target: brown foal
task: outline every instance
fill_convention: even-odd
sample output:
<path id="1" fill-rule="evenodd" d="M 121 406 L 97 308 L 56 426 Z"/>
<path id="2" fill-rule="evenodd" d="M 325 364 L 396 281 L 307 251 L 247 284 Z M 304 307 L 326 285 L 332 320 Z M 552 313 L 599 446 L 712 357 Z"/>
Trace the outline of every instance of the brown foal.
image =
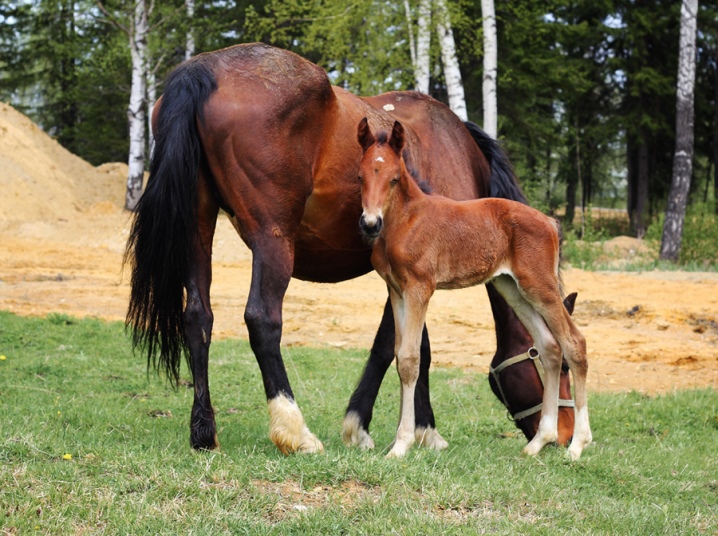
<path id="1" fill-rule="evenodd" d="M 587 364 L 585 339 L 573 322 L 562 301 L 558 271 L 559 253 L 558 223 L 536 210 L 517 202 L 494 198 L 460 201 L 424 193 L 408 172 L 402 157 L 405 135 L 401 123 L 395 121 L 390 137 L 383 133 L 374 138 L 365 117 L 358 125 L 358 140 L 364 152 L 359 172 L 363 212 L 359 223 L 363 234 L 374 242 L 371 260 L 374 267 L 387 283 L 396 325 L 395 352 L 401 384 L 401 412 L 396 438 L 388 457 L 402 457 L 415 441 L 414 393 L 419 371 L 421 335 L 430 298 L 436 289 L 455 289 L 491 282 L 512 308 L 533 339 L 546 373 L 542 414 L 537 433 L 524 449 L 525 454 L 536 455 L 546 444 L 557 441 L 559 384 L 562 356 L 566 358 L 575 381 L 575 418 L 573 438 L 567 454 L 575 461 L 592 439 L 588 414 L 586 388 Z"/>

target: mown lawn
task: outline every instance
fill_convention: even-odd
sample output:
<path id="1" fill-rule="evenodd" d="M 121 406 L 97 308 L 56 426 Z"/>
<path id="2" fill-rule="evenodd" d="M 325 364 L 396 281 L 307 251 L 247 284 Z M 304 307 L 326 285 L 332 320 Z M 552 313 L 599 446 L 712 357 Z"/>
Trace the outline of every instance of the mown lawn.
<path id="1" fill-rule="evenodd" d="M 398 412 L 398 381 L 391 371 L 379 399 L 372 430 L 378 449 L 368 452 L 345 448 L 339 437 L 345 405 L 362 368 L 367 350 L 337 350 L 290 347 L 284 353 L 289 376 L 310 427 L 325 442 L 325 454 L 283 457 L 268 440 L 268 418 L 258 366 L 244 341 L 218 341 L 212 347 L 210 378 L 222 445 L 222 452 L 192 452 L 187 443 L 192 392 L 187 383 L 174 390 L 146 368 L 142 357 L 132 355 L 122 324 L 54 315 L 40 319 L 0 314 L 0 383 L 0 534 L 460 534 L 718 534 L 718 393 L 712 390 L 690 390 L 652 398 L 635 393 L 592 395 L 589 400 L 595 442 L 576 464 L 566 461 L 563 449 L 547 448 L 535 459 L 519 455 L 524 442 L 489 389 L 486 377 L 443 368 L 432 371 L 432 391 L 440 430 L 451 446 L 442 453 L 416 448 L 403 460 L 385 460 L 384 454 L 394 435 Z"/>

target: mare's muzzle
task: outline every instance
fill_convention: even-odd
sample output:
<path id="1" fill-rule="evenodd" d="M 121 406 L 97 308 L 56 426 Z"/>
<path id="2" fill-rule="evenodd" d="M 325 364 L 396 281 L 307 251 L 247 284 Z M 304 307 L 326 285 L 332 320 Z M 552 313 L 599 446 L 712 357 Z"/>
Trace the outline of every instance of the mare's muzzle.
<path id="1" fill-rule="evenodd" d="M 362 233 L 366 238 L 370 238 L 372 239 L 378 237 L 383 227 L 383 221 L 382 216 L 363 213 L 360 219 L 359 225 Z"/>

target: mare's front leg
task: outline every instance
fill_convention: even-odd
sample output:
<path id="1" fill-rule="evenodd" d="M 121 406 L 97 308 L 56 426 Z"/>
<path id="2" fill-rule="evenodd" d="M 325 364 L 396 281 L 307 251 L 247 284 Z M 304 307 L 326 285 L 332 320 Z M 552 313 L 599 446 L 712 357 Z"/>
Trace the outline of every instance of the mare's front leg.
<path id="1" fill-rule="evenodd" d="M 342 438 L 347 447 L 355 445 L 361 448 L 374 448 L 374 442 L 369 433 L 369 428 L 373 415 L 373 408 L 385 375 L 395 356 L 394 316 L 391 307 L 391 300 L 387 299 L 380 326 L 375 337 L 368 361 L 358 384 L 349 402 L 343 423 Z M 448 444 L 436 430 L 435 420 L 430 401 L 429 380 L 428 376 L 431 360 L 431 353 L 428 334 L 425 326 L 422 332 L 420 370 L 415 393 L 415 407 L 416 439 L 419 444 L 437 449 L 447 448 Z"/>
<path id="2" fill-rule="evenodd" d="M 218 207 L 207 187 L 206 181 L 200 176 L 198 195 L 198 231 L 193 240 L 193 260 L 188 278 L 185 283 L 187 299 L 184 314 L 184 331 L 190 357 L 190 365 L 193 379 L 194 395 L 190 424 L 190 443 L 193 448 L 209 450 L 219 448 L 213 409 L 211 402 L 208 378 L 208 360 L 213 321 L 210 299 L 212 242 L 217 219 Z"/>
<path id="3" fill-rule="evenodd" d="M 310 431 L 296 402 L 289 382 L 280 351 L 280 343 L 282 331 L 282 308 L 284 296 L 291 277 L 293 265 L 293 249 L 284 237 L 267 234 L 254 238 L 253 243 L 252 281 L 245 313 L 245 321 L 248 329 L 250 344 L 257 360 L 262 374 L 270 418 L 270 438 L 283 454 L 295 452 L 323 452 L 323 445 Z"/>
<path id="4" fill-rule="evenodd" d="M 422 331 L 424 326 L 426 310 L 431 292 L 425 292 L 420 288 L 408 287 L 401 296 L 392 288 L 390 292 L 395 321 L 397 357 L 397 368 L 401 383 L 400 419 L 395 440 L 387 457 L 403 457 L 416 440 L 415 409 L 415 391 L 420 368 L 420 352 Z"/>

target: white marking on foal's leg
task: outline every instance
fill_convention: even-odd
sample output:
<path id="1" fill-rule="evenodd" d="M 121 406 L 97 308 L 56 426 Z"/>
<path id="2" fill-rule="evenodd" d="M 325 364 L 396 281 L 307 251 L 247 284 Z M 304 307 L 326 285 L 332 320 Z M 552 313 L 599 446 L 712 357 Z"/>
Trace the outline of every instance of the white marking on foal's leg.
<path id="1" fill-rule="evenodd" d="M 323 452 L 323 445 L 309 430 L 305 423 L 303 416 L 295 401 L 282 394 L 268 401 L 268 407 L 270 418 L 270 438 L 283 454 L 287 454 L 295 452 L 310 453 Z"/>
<path id="2" fill-rule="evenodd" d="M 578 460 L 584 448 L 592 442 L 592 434 L 590 429 L 587 405 L 581 408 L 576 410 L 575 417 L 574 435 L 568 450 L 568 456 L 574 461 Z"/>
<path id="3" fill-rule="evenodd" d="M 415 431 L 415 439 L 417 444 L 423 447 L 427 447 L 436 450 L 441 450 L 446 449 L 449 445 L 447 441 L 443 438 L 435 428 L 431 427 L 417 427 Z"/>
<path id="4" fill-rule="evenodd" d="M 356 446 L 363 449 L 373 449 L 375 446 L 374 442 L 367 430 L 362 427 L 359 415 L 353 411 L 346 414 L 343 422 L 342 439 L 347 447 Z"/>

